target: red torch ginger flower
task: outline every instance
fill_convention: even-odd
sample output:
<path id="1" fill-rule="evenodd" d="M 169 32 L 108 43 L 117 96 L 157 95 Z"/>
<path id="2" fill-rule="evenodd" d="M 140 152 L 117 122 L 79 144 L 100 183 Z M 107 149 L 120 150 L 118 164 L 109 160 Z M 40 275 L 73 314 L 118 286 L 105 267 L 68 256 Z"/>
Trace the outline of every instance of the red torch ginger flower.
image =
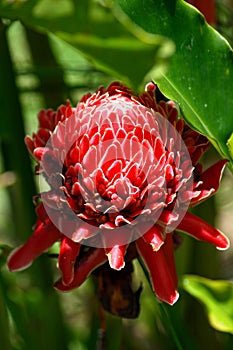
<path id="1" fill-rule="evenodd" d="M 50 186 L 50 190 L 41 192 L 36 201 L 37 205 L 36 212 L 38 217 L 33 234 L 26 243 L 12 252 L 8 261 L 9 268 L 13 271 L 22 269 L 31 264 L 35 258 L 52 246 L 55 242 L 60 241 L 60 250 L 58 262 L 63 277 L 54 285 L 59 290 L 66 291 L 80 286 L 91 273 L 98 267 L 109 265 L 108 270 L 124 270 L 133 259 L 140 256 L 147 267 L 154 292 L 159 299 L 173 305 L 178 298 L 176 269 L 174 259 L 175 228 L 196 238 L 210 243 L 221 249 L 226 249 L 229 245 L 228 239 L 220 232 L 201 219 L 187 212 L 189 206 L 194 205 L 214 194 L 218 188 L 221 175 L 226 162 L 222 160 L 204 171 L 198 161 L 209 145 L 208 140 L 188 127 L 184 120 L 179 118 L 173 102 L 156 102 L 153 85 L 149 84 L 146 92 L 139 96 L 135 96 L 130 89 L 118 83 L 113 83 L 106 89 L 100 88 L 96 93 L 84 96 L 75 109 L 68 103 L 56 110 L 44 110 L 39 113 L 39 129 L 31 138 L 27 136 L 25 140 L 27 147 L 38 163 L 36 173 L 42 175 Z"/>

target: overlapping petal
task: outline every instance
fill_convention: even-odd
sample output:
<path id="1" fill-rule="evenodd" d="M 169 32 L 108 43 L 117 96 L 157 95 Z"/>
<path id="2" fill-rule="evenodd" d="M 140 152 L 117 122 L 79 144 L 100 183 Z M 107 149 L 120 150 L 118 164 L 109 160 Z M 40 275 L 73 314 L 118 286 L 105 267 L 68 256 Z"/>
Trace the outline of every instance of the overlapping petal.
<path id="1" fill-rule="evenodd" d="M 196 196 L 194 196 L 191 200 L 191 205 L 199 204 L 199 203 L 212 195 L 218 190 L 223 172 L 224 169 L 228 160 L 223 159 L 219 161 L 207 169 L 202 173 L 198 175 L 198 180 L 199 185 L 195 188 Z"/>
<path id="2" fill-rule="evenodd" d="M 172 305 L 176 302 L 179 296 L 177 289 L 177 279 L 175 270 L 174 253 L 173 245 L 171 243 L 172 238 L 170 233 L 161 248 L 158 251 L 154 251 L 150 244 L 146 242 L 141 238 L 137 240 L 136 245 L 139 252 L 144 262 L 148 269 L 154 291 L 159 300 L 164 301 Z M 169 257 L 169 259 L 166 258 Z"/>

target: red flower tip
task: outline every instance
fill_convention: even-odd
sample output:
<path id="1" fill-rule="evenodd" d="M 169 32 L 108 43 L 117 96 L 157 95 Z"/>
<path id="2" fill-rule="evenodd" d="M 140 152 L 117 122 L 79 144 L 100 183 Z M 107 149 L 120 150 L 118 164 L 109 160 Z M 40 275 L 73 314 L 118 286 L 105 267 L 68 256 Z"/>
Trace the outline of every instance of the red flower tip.
<path id="1" fill-rule="evenodd" d="M 25 244 L 13 251 L 10 255 L 8 259 L 8 266 L 11 271 L 23 270 L 24 269 L 31 265 L 35 258 L 36 258 L 53 245 L 56 241 L 60 240 L 61 235 L 57 228 L 53 226 L 53 224 L 48 220 L 46 224 L 45 224 L 38 219 L 33 235 L 31 236 Z"/>
<path id="2" fill-rule="evenodd" d="M 146 92 L 151 91 L 155 91 L 156 89 L 156 84 L 152 82 L 150 82 L 146 84 L 145 89 Z"/>
<path id="3" fill-rule="evenodd" d="M 106 248 L 106 255 L 107 255 L 110 267 L 116 270 L 120 270 L 124 268 L 125 264 L 124 257 L 127 247 L 128 246 L 123 246 L 115 245 L 111 248 Z"/>
<path id="4" fill-rule="evenodd" d="M 9 270 L 13 272 L 23 270 L 30 266 L 34 260 L 34 255 L 31 259 L 27 257 L 26 260 L 22 260 L 21 258 L 23 254 L 22 253 L 23 249 L 24 251 L 24 245 L 22 245 L 17 248 L 13 250 L 12 250 L 7 259 L 8 265 Z"/>
<path id="5" fill-rule="evenodd" d="M 180 224 L 177 227 L 177 229 L 184 232 L 189 234 L 195 238 L 209 243 L 215 245 L 217 249 L 223 250 L 228 249 L 230 245 L 229 239 L 222 233 L 218 230 L 210 225 L 206 222 L 200 218 L 192 214 L 187 212 L 184 217 Z"/>
<path id="6" fill-rule="evenodd" d="M 218 231 L 219 233 L 221 238 L 221 242 L 215 247 L 219 250 L 227 250 L 230 246 L 231 244 L 229 238 L 223 233 L 219 230 Z M 220 242 L 220 239 L 219 240 Z"/>
<path id="7" fill-rule="evenodd" d="M 86 226 L 84 225 L 82 225 L 78 227 L 74 232 L 72 236 L 72 240 L 75 242 L 80 242 L 84 239 L 90 238 L 90 233 Z"/>
<path id="8" fill-rule="evenodd" d="M 67 237 L 64 236 L 61 241 L 61 244 L 59 258 L 58 263 L 59 261 L 59 267 L 62 273 L 63 277 L 63 285 L 67 285 L 71 284 L 74 278 L 74 268 L 77 257 L 78 257 L 81 245 L 78 243 L 76 243 L 71 240 Z"/>
<path id="9" fill-rule="evenodd" d="M 39 161 L 41 161 L 44 155 L 48 152 L 49 152 L 49 149 L 45 147 L 38 147 L 34 149 L 33 154 L 35 158 Z"/>
<path id="10" fill-rule="evenodd" d="M 176 302 L 179 296 L 177 289 L 177 278 L 175 270 L 174 254 L 173 249 L 173 244 L 171 244 L 172 236 L 168 233 L 167 238 L 161 248 L 156 252 L 152 249 L 151 245 L 147 243 L 141 238 L 136 241 L 136 245 L 139 252 L 143 260 L 149 271 L 152 285 L 154 291 L 159 300 L 164 301 L 172 305 Z M 169 256 L 169 259 L 166 258 Z"/>
<path id="11" fill-rule="evenodd" d="M 164 240 L 160 231 L 159 228 L 154 225 L 153 226 L 153 227 L 146 232 L 143 237 L 143 238 L 147 243 L 151 244 L 152 247 L 154 251 L 158 251 L 160 249 L 164 242 Z"/>
<path id="12" fill-rule="evenodd" d="M 159 297 L 158 295 L 158 299 L 163 302 L 165 302 L 170 305 L 172 306 L 173 305 L 178 301 L 179 297 L 179 293 L 176 289 L 172 294 L 170 294 L 168 298 L 164 299 L 159 298 Z"/>
<path id="13" fill-rule="evenodd" d="M 24 140 L 25 143 L 27 147 L 31 154 L 33 154 L 33 153 L 35 146 L 34 141 L 28 136 L 26 136 Z"/>

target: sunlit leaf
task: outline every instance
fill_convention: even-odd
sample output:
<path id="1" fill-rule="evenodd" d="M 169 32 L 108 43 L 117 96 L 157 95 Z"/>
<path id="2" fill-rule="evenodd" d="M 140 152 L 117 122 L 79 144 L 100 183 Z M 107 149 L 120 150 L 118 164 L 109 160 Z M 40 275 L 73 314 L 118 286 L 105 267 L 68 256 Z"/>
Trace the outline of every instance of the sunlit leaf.
<path id="1" fill-rule="evenodd" d="M 227 145 L 231 156 L 233 160 L 233 132 L 230 137 L 227 141 Z"/>
<path id="2" fill-rule="evenodd" d="M 185 275 L 182 280 L 182 285 L 183 289 L 187 291 L 191 295 L 201 302 L 205 307 L 208 318 L 211 325 L 215 329 L 223 332 L 227 332 L 233 334 L 233 283 L 228 281 L 218 280 L 212 280 L 198 276 L 190 275 Z"/>
<path id="3" fill-rule="evenodd" d="M 163 93 L 170 98 L 175 100 L 179 103 L 187 121 L 200 132 L 206 135 L 212 142 L 224 158 L 228 158 L 231 162 L 232 170 L 233 168 L 233 162 L 228 148 L 226 144 L 233 130 L 233 55 L 232 50 L 227 42 L 222 36 L 206 23 L 203 16 L 193 7 L 189 5 L 182 0 L 149 0 L 145 1 L 137 0 L 116 0 L 123 10 L 135 23 L 146 31 L 158 35 L 162 35 L 173 40 L 176 46 L 176 50 L 168 70 L 159 78 L 155 79 Z"/>
<path id="4" fill-rule="evenodd" d="M 42 31 L 49 31 L 67 42 L 82 52 L 99 68 L 106 71 L 115 77 L 122 80 L 132 86 L 137 87 L 141 84 L 145 75 L 156 66 L 156 78 L 166 69 L 168 57 L 170 58 L 174 50 L 174 46 L 171 40 L 166 39 L 160 35 L 148 34 L 137 36 L 133 35 L 130 27 L 134 25 L 129 20 L 123 25 L 116 19 L 112 12 L 111 8 L 101 5 L 101 1 L 89 0 L 59 0 L 55 1 L 51 0 L 9 1 L 0 0 L 0 16 L 12 19 L 19 19 L 26 25 Z M 115 17 L 122 17 L 122 13 L 116 10 Z M 125 28 L 126 25 L 130 31 Z"/>

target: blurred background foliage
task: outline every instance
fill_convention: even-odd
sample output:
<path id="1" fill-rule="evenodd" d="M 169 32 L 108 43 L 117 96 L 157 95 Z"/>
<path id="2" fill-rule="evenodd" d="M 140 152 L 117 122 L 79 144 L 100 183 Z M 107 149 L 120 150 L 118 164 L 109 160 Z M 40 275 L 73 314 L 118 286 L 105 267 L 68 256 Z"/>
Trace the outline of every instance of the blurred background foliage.
<path id="1" fill-rule="evenodd" d="M 157 78 L 165 70 L 174 51 L 173 42 L 160 36 L 149 36 L 136 26 L 137 38 L 130 33 L 135 30 L 134 24 L 127 22 L 130 26 L 129 31 L 112 17 L 108 9 L 101 7 L 102 1 L 93 1 L 95 7 L 92 12 L 90 27 L 91 34 L 88 42 L 81 34 L 77 34 L 75 22 L 63 23 L 64 31 L 58 36 L 53 34 L 60 28 L 58 23 L 50 22 L 52 17 L 49 12 L 43 17 L 49 3 L 54 6 L 54 11 L 59 13 L 59 7 L 54 0 L 42 0 L 37 8 L 37 14 L 55 30 L 49 34 L 30 25 L 31 18 L 27 18 L 20 22 L 15 18 L 0 12 L 0 104 L 0 349 L 5 350 L 40 350 L 44 349 L 57 350 L 94 350 L 109 349 L 114 350 L 191 349 L 206 349 L 206 343 L 212 350 L 233 349 L 233 308 L 232 304 L 233 258 L 232 250 L 222 253 L 212 247 L 185 237 L 182 245 L 176 253 L 177 269 L 180 277 L 180 299 L 174 307 L 159 306 L 138 264 L 134 264 L 136 286 L 143 280 L 143 292 L 141 296 L 141 312 L 139 318 L 132 320 L 121 320 L 102 311 L 97 298 L 95 279 L 89 279 L 77 290 L 64 294 L 54 291 L 52 286 L 58 275 L 54 261 L 45 254 L 41 257 L 27 270 L 19 273 L 10 273 L 6 266 L 6 259 L 12 247 L 19 245 L 30 235 L 35 218 L 32 198 L 37 192 L 37 185 L 33 174 L 34 164 L 27 151 L 23 141 L 25 134 L 31 135 L 37 128 L 36 115 L 40 109 L 49 107 L 56 108 L 68 98 L 75 106 L 82 95 L 90 91 L 94 91 L 101 85 L 107 86 L 113 79 L 121 78 L 125 83 L 131 81 L 139 86 L 152 65 L 143 66 L 143 57 L 156 57 L 156 68 L 153 72 Z M 195 213 L 222 230 L 232 241 L 233 233 L 233 187 L 232 174 L 226 168 L 220 189 L 217 195 L 195 209 Z M 216 1 L 216 29 L 233 45 L 233 0 Z M 59 0 L 59 4 L 63 10 L 62 15 L 71 14 L 73 19 L 80 18 L 79 27 L 85 26 L 85 20 L 78 13 L 79 8 L 70 6 L 76 2 Z M 205 166 L 211 164 L 220 157 L 212 147 L 203 160 Z M 35 1 L 6 1 L 0 1 L 0 8 L 12 4 L 20 9 L 20 4 L 34 5 Z M 212 286 L 209 281 L 210 278 L 228 281 L 224 286 Z M 211 319 L 212 313 L 228 325 L 222 328 Z M 69 27 L 72 35 L 71 46 L 61 39 L 68 41 L 65 33 Z M 111 60 L 111 50 L 115 50 L 117 61 L 112 65 Z M 190 274 L 201 275 L 207 279 L 195 280 Z M 201 298 L 194 294 L 196 290 L 201 290 Z M 138 41 L 144 34 L 144 39 L 139 46 Z M 120 20 L 125 26 L 125 18 Z M 136 54 L 139 59 L 133 61 Z M 222 291 L 225 287 L 225 299 Z M 103 52 L 106 57 L 102 62 Z M 102 66 L 104 62 L 105 68 L 103 72 Z M 135 77 L 137 71 L 141 72 Z"/>

